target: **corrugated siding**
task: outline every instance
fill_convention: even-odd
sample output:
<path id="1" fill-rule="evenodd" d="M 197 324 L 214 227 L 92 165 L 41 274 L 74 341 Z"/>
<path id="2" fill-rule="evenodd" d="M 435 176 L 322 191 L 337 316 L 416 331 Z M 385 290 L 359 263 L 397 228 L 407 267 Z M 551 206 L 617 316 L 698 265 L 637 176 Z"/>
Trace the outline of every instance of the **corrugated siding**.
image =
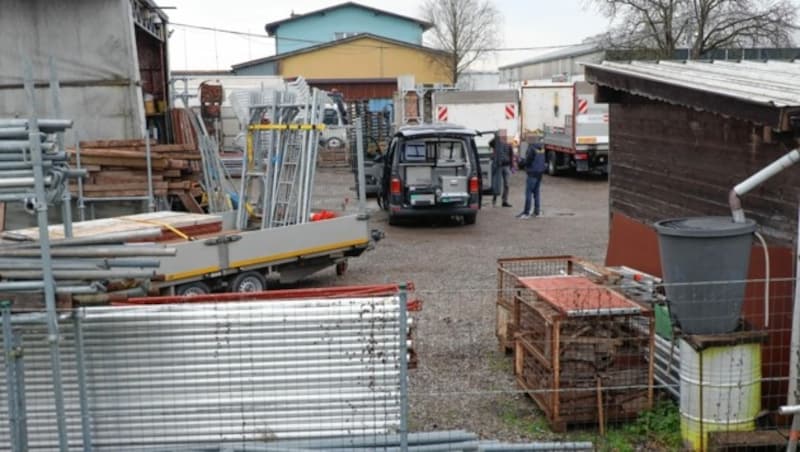
<path id="1" fill-rule="evenodd" d="M 159 446 L 177 443 L 286 438 L 308 438 L 354 434 L 393 434 L 400 425 L 399 318 L 399 297 L 354 299 L 252 302 L 233 302 L 214 304 L 86 308 L 82 320 L 93 446 L 98 450 L 117 450 L 121 447 Z M 49 357 L 44 325 L 17 327 L 23 338 L 29 441 L 31 450 L 56 450 L 57 442 Z M 71 449 L 82 450 L 80 415 L 72 321 L 61 321 L 63 380 Z M 0 396 L 0 444 L 9 444 L 6 388 Z"/>
<path id="2" fill-rule="evenodd" d="M 235 74 L 239 76 L 271 76 L 278 75 L 278 61 L 271 61 L 250 65 L 252 66 L 245 66 L 235 69 Z"/>
<path id="3" fill-rule="evenodd" d="M 328 91 L 335 89 L 342 93 L 346 101 L 354 101 L 392 98 L 397 89 L 397 84 L 395 80 L 391 80 L 384 82 L 366 81 L 362 82 L 356 81 L 349 82 L 333 81 L 314 81 L 308 82 L 311 86 Z"/>
<path id="4" fill-rule="evenodd" d="M 279 75 L 288 78 L 302 76 L 308 80 L 343 79 L 375 79 L 396 78 L 405 75 L 414 75 L 416 83 L 451 83 L 451 74 L 431 50 L 408 47 L 364 36 L 360 38 L 294 55 L 286 56 L 281 59 L 279 67 Z"/>
<path id="5" fill-rule="evenodd" d="M 422 45 L 422 37 L 423 29 L 418 23 L 387 14 L 382 15 L 356 5 L 350 5 L 329 10 L 322 14 L 308 15 L 280 25 L 276 30 L 277 48 L 277 54 L 285 53 L 308 47 L 321 42 L 333 41 L 336 33 L 370 33 L 418 45 Z"/>

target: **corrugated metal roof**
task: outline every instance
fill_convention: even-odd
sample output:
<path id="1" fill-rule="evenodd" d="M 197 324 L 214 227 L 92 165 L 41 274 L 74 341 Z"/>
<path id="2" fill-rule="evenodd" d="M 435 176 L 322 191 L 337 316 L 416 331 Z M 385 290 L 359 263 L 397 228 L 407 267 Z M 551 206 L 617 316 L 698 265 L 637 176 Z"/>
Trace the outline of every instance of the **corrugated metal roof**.
<path id="1" fill-rule="evenodd" d="M 500 70 L 515 68 L 525 66 L 552 61 L 565 58 L 577 57 L 602 51 L 603 48 L 594 43 L 571 46 L 550 52 L 516 63 L 500 67 Z"/>
<path id="2" fill-rule="evenodd" d="M 604 62 L 600 64 L 585 64 L 587 68 L 643 79 L 672 86 L 702 91 L 757 104 L 780 108 L 800 106 L 800 62 L 770 61 L 763 62 L 749 61 L 736 62 L 724 61 L 659 61 L 657 62 Z"/>

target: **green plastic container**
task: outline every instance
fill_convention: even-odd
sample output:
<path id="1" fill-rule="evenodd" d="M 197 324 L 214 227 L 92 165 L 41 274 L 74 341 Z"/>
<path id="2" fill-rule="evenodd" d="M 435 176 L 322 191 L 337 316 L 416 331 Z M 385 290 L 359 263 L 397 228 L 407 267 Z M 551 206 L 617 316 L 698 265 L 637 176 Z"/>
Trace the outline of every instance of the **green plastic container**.
<path id="1" fill-rule="evenodd" d="M 656 327 L 656 333 L 663 338 L 670 340 L 672 340 L 672 323 L 670 317 L 668 306 L 661 304 L 655 304 L 654 308 Z"/>

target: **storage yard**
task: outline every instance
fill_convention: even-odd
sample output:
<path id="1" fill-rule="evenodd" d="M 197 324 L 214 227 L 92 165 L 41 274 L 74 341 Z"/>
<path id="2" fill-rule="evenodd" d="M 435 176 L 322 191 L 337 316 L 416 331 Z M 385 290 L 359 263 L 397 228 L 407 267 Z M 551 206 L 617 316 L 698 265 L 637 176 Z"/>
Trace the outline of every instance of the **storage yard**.
<path id="1" fill-rule="evenodd" d="M 791 0 L 780 0 L 762 16 L 755 2 L 709 2 L 700 12 L 687 2 L 671 2 L 657 23 L 633 2 L 603 1 L 609 37 L 616 33 L 635 47 L 585 38 L 581 44 L 542 46 L 522 42 L 525 29 L 514 30 L 520 47 L 502 47 L 503 17 L 492 0 L 418 1 L 420 17 L 353 2 L 327 2 L 317 11 L 264 5 L 258 33 L 186 23 L 187 2 L 161 7 L 153 0 L 1 0 L 0 31 L 17 53 L 0 51 L 0 348 L 0 451 L 305 452 L 321 450 L 452 451 L 796 451 L 800 435 L 800 235 L 796 165 L 800 159 L 800 48 L 790 48 L 798 17 Z M 644 16 L 651 29 L 701 19 L 695 43 L 661 39 L 659 30 L 624 30 Z M 489 54 L 534 51 L 531 58 L 504 65 Z M 721 14 L 743 29 L 713 40 Z M 275 45 L 268 51 L 250 48 L 252 38 Z M 247 39 L 248 60 L 224 50 L 241 50 Z M 213 45 L 186 37 L 213 34 Z M 498 65 L 497 71 L 472 70 L 483 64 Z M 218 40 L 239 39 L 233 49 Z"/>

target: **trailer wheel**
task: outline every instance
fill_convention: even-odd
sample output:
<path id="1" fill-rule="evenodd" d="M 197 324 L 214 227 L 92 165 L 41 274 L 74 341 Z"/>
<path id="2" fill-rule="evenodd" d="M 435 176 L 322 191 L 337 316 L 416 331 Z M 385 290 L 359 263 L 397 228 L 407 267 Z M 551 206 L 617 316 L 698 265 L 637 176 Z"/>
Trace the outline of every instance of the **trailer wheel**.
<path id="1" fill-rule="evenodd" d="M 260 273 L 253 271 L 240 273 L 232 280 L 229 286 L 229 292 L 261 292 L 266 290 L 267 288 L 266 278 Z"/>
<path id="2" fill-rule="evenodd" d="M 176 290 L 177 295 L 182 296 L 200 296 L 209 294 L 211 291 L 208 285 L 202 282 L 197 282 L 189 283 L 178 286 Z"/>
<path id="3" fill-rule="evenodd" d="M 547 151 L 547 171 L 548 175 L 552 176 L 556 176 L 560 173 L 557 167 L 557 154 L 553 151 Z"/>
<path id="4" fill-rule="evenodd" d="M 336 272 L 337 276 L 343 276 L 347 271 L 348 267 L 348 263 L 346 260 L 336 264 Z"/>

